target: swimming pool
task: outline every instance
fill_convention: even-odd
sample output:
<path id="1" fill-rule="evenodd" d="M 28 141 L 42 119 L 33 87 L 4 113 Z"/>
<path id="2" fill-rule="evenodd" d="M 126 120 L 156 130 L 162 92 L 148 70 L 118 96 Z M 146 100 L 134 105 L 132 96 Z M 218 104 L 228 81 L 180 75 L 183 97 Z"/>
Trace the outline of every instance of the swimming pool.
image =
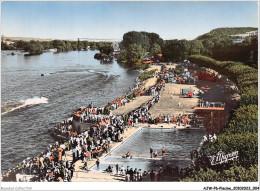
<path id="1" fill-rule="evenodd" d="M 161 167 L 164 167 L 168 165 L 175 166 L 179 166 L 180 168 L 187 167 L 190 163 L 190 152 L 198 147 L 203 135 L 205 134 L 205 130 L 199 129 L 195 130 L 187 129 L 159 129 L 143 128 L 135 134 L 127 141 L 116 149 L 101 161 L 100 165 L 100 169 L 106 169 L 110 165 L 114 166 L 114 168 L 117 163 L 120 166 L 140 169 L 148 171 L 153 169 L 155 170 Z M 150 146 L 154 152 L 157 151 L 160 156 L 156 159 L 150 159 Z M 132 154 L 132 159 L 128 158 L 122 158 L 128 151 Z M 161 150 L 165 146 L 166 152 L 164 159 L 162 159 L 162 154 Z"/>

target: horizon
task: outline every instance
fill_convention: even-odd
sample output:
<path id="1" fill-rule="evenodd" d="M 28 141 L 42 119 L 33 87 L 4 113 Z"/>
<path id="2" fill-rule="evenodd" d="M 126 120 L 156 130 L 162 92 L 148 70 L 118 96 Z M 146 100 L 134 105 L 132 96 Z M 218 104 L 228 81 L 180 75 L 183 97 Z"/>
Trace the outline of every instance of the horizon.
<path id="1" fill-rule="evenodd" d="M 2 37 L 9 38 L 16 38 L 33 39 L 50 40 L 63 40 L 74 41 L 78 40 L 78 38 L 72 39 L 67 39 L 51 38 L 46 38 L 34 37 L 30 37 L 14 36 L 8 36 L 2 35 Z M 79 36 L 79 39 L 84 39 L 81 41 L 109 41 L 107 42 L 112 41 L 110 42 L 115 41 L 115 42 L 118 41 L 122 41 L 123 39 L 124 38 L 118 39 L 107 39 L 91 38 L 80 38 Z M 253 27 L 250 26 L 246 27 L 222 27 L 213 29 L 205 33 L 208 33 L 213 30 L 223 28 L 257 28 L 258 30 L 258 27 Z M 184 39 L 176 39 L 179 40 L 193 40 L 202 35 L 204 34 L 200 34 L 200 35 L 196 37 L 193 39 L 188 39 L 182 38 Z M 176 40 L 174 39 L 162 39 L 165 40 Z M 134 31 L 137 32 L 147 32 L 145 31 Z M 129 31 L 127 32 L 131 32 L 133 31 Z M 159 34 L 158 34 L 159 36 L 161 35 Z"/>
<path id="2" fill-rule="evenodd" d="M 157 33 L 163 40 L 181 39 L 192 40 L 217 28 L 250 27 L 258 28 L 258 6 L 257 1 L 243 2 L 225 2 L 221 1 L 213 2 L 207 2 L 203 1 L 197 2 L 178 2 L 174 1 L 170 2 L 107 2 L 68 2 L 64 1 L 54 2 L 8 2 L 6 1 L 2 3 L 2 12 L 1 21 L 2 35 L 6 37 L 28 38 L 72 40 L 79 38 L 110 40 L 122 41 L 124 34 L 130 31 L 144 31 Z"/>

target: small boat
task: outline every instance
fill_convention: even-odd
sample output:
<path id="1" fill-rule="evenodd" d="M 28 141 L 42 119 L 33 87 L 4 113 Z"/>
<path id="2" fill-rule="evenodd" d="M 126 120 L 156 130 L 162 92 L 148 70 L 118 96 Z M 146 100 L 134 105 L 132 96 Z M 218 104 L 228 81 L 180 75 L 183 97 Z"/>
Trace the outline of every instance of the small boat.
<path id="1" fill-rule="evenodd" d="M 10 54 L 13 56 L 16 54 L 13 52 Z"/>
<path id="2" fill-rule="evenodd" d="M 41 75 L 42 76 L 44 76 L 43 72 Z"/>

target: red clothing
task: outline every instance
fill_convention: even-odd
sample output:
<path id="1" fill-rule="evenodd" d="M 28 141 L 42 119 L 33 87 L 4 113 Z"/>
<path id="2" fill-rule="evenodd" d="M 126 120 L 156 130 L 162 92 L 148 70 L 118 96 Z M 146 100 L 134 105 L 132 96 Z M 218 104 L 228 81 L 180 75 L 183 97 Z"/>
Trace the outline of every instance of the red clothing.
<path id="1" fill-rule="evenodd" d="M 51 163 L 54 159 L 54 157 L 52 156 L 50 156 L 50 161 Z"/>

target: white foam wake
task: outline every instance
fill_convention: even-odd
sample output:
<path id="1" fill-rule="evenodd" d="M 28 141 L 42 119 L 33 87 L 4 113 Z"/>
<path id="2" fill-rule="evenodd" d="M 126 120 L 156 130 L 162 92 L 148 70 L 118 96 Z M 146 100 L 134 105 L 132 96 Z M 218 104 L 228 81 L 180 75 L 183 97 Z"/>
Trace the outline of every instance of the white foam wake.
<path id="1" fill-rule="evenodd" d="M 41 98 L 37 97 L 33 97 L 35 98 L 31 98 L 24 100 L 22 100 L 20 101 L 25 104 L 23 104 L 24 106 L 31 105 L 35 105 L 39 104 L 48 103 L 48 98 L 44 97 L 39 97 Z"/>
<path id="2" fill-rule="evenodd" d="M 29 98 L 25 100 L 21 100 L 18 102 L 16 102 L 16 104 L 12 106 L 10 105 L 8 106 L 8 110 L 2 113 L 2 115 L 6 114 L 15 110 L 23 108 L 28 106 L 32 106 L 35 105 L 48 103 L 48 98 L 44 97 L 39 97 L 35 96 L 34 98 Z"/>

